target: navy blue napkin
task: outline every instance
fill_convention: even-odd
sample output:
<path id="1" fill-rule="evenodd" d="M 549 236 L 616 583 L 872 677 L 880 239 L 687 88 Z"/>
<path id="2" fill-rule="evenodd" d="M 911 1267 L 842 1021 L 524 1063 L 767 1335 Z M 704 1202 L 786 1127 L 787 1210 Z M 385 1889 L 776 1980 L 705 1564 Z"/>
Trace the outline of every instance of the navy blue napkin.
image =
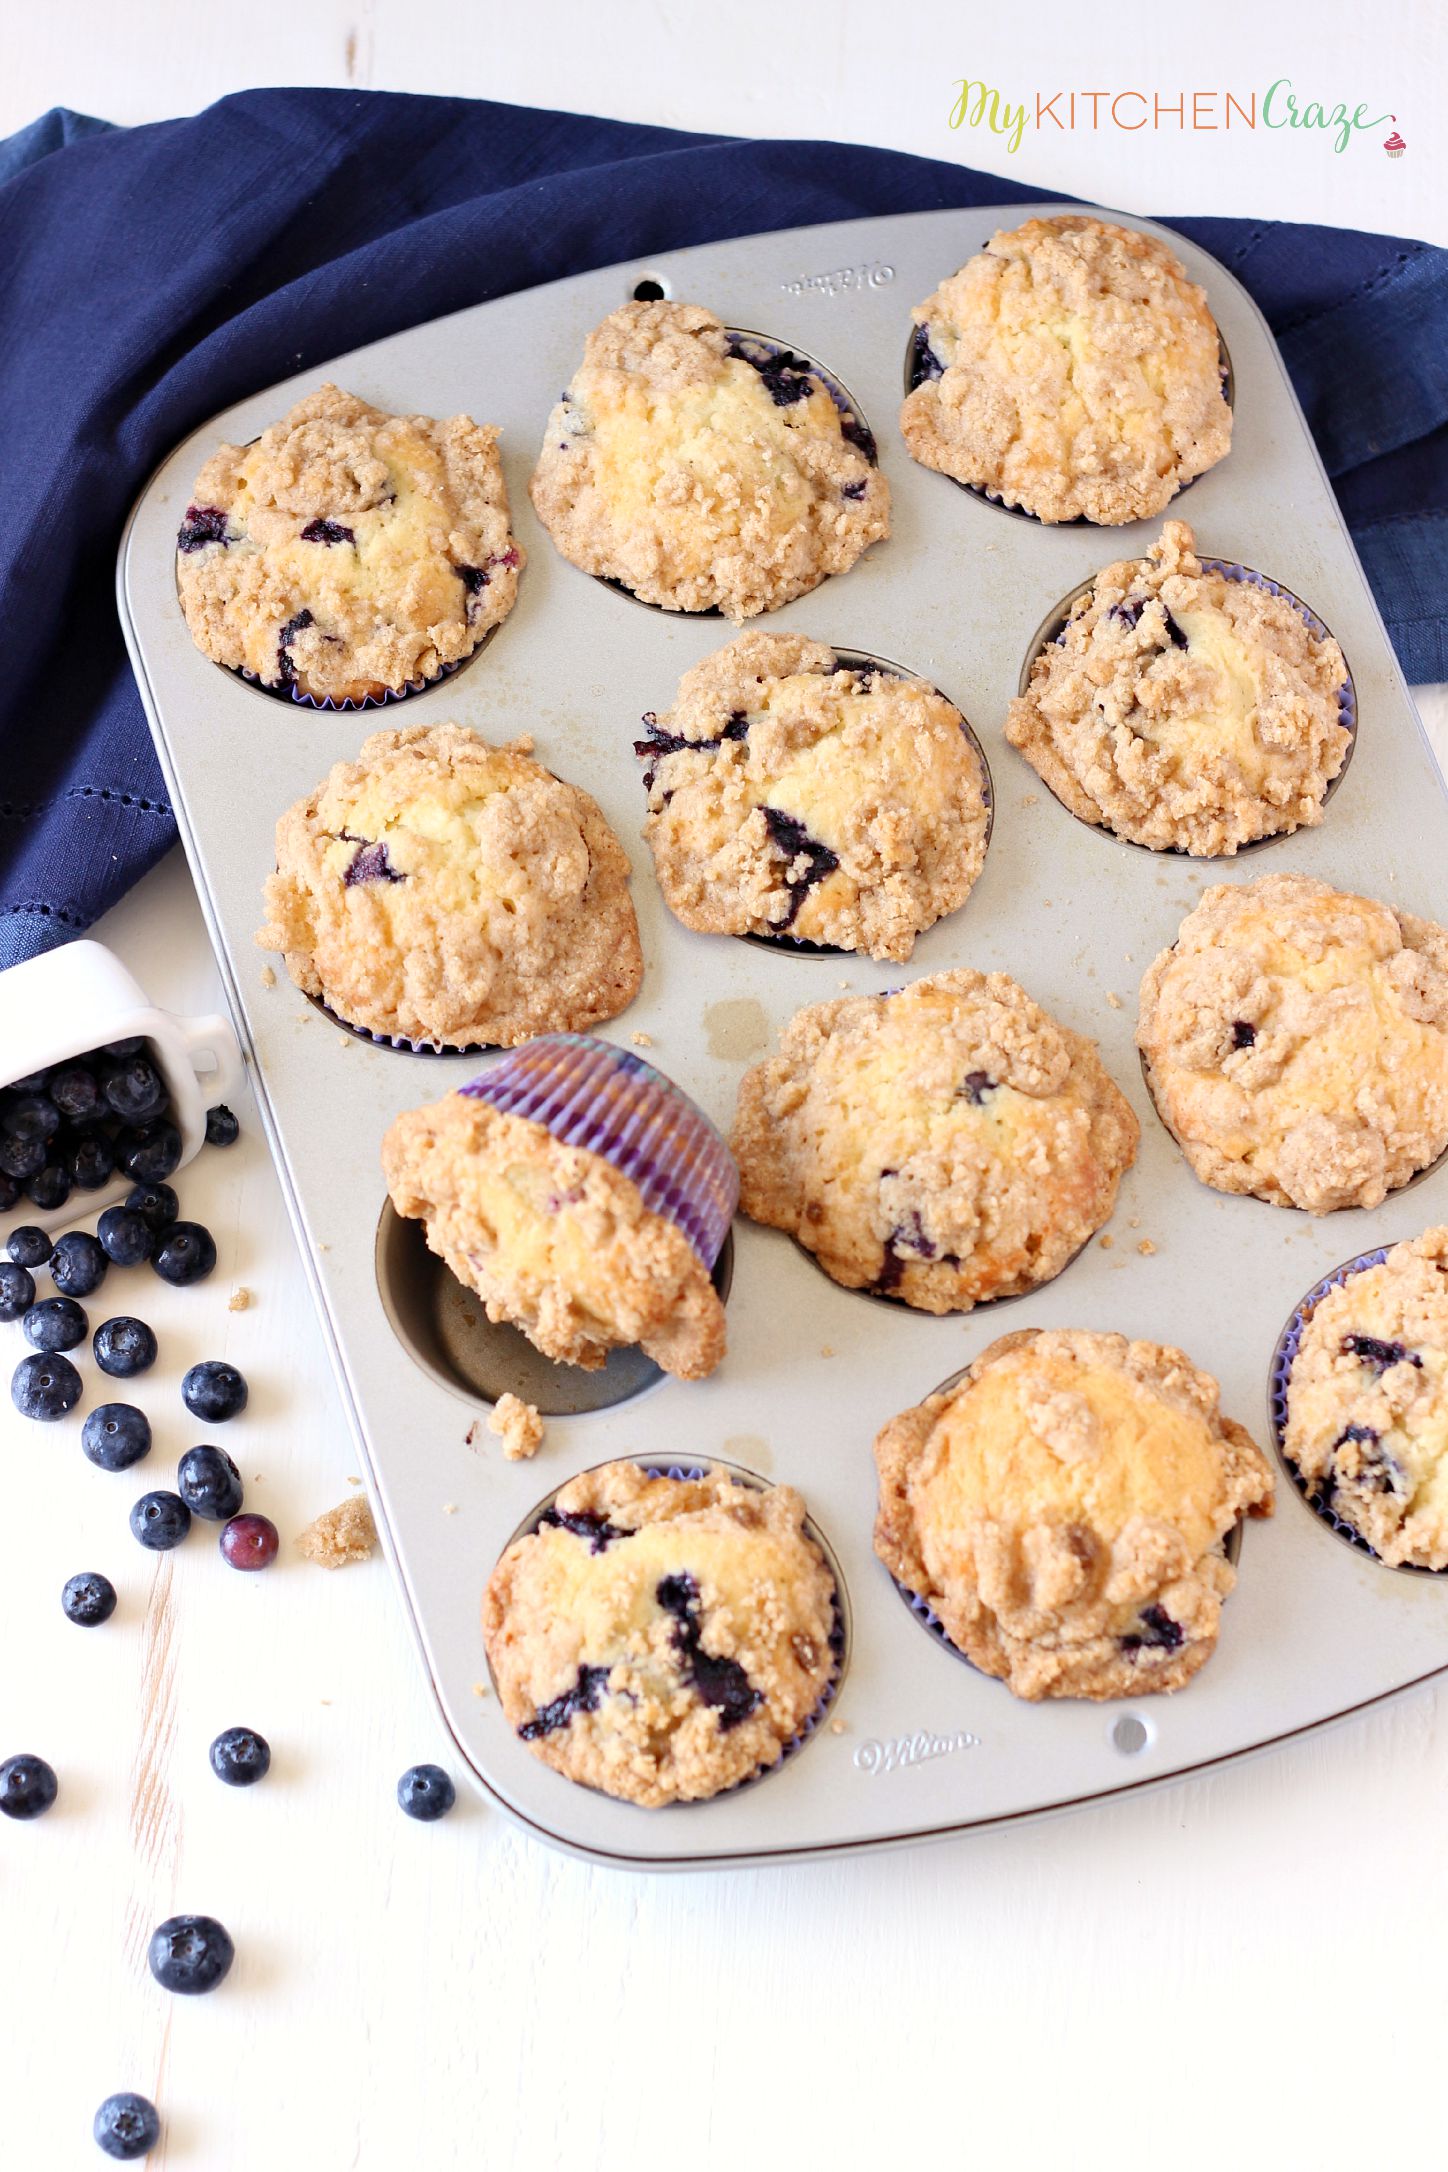
<path id="1" fill-rule="evenodd" d="M 130 503 L 170 446 L 220 407 L 353 346 L 501 293 L 664 248 L 797 225 L 919 209 L 1040 200 L 1042 192 L 950 164 L 830 143 L 737 140 L 468 101 L 314 90 L 270 90 L 230 97 L 195 117 L 129 130 L 55 111 L 0 147 L 0 968 L 72 936 L 114 902 L 175 840 L 175 827 L 119 632 L 113 599 L 115 549 Z M 1268 222 L 1173 220 L 1248 286 L 1273 325 L 1410 680 L 1448 680 L 1448 254 L 1416 242 Z"/>

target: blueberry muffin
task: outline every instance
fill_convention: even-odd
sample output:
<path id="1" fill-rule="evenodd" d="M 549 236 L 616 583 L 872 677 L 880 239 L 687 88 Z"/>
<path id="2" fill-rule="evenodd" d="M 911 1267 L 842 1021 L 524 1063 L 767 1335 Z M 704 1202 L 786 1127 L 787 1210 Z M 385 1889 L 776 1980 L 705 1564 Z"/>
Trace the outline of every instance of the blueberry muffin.
<path id="1" fill-rule="evenodd" d="M 824 1700 L 836 1673 L 834 1579 L 804 1526 L 804 1502 L 790 1487 L 747 1488 L 717 1470 L 697 1479 L 672 1479 L 621 1461 L 583 1474 L 564 1487 L 535 1530 L 512 1543 L 492 1573 L 483 1607 L 485 1640 L 504 1715 L 536 1756 L 569 1779 L 646 1807 L 709 1798 L 776 1764 Z"/>
<path id="2" fill-rule="evenodd" d="M 1160 513 L 1179 489 L 1226 455 L 1233 418 L 1224 395 L 1218 333 L 1204 294 L 1161 240 L 1086 216 L 1030 219 L 1018 230 L 998 233 L 915 311 L 914 384 L 901 409 L 901 428 L 913 458 L 1049 523 L 1081 519 L 1112 526 Z"/>
<path id="3" fill-rule="evenodd" d="M 982 868 L 989 824 L 988 789 L 982 762 L 958 710 L 925 681 L 842 663 L 831 649 L 798 634 L 745 634 L 683 675 L 673 713 L 646 715 L 637 753 L 647 761 L 648 815 L 645 828 L 667 904 L 683 925 L 703 933 L 781 935 L 886 959 L 908 959 L 918 934 L 965 901 Z"/>
<path id="4" fill-rule="evenodd" d="M 1208 856 L 1230 855 L 1249 842 L 1320 823 L 1328 787 L 1344 765 L 1350 742 L 1338 708 L 1347 668 L 1336 642 L 1313 631 L 1293 603 L 1256 585 L 1201 566 L 1188 525 L 1169 521 L 1144 560 L 1113 563 L 1077 601 L 1061 634 L 1034 659 L 1027 693 L 1010 704 L 1005 733 L 1072 813 L 1138 845 Z"/>
<path id="5" fill-rule="evenodd" d="M 1440 1570 L 1448 1568 L 1448 1229 L 1441 1226 L 1391 1248 L 1382 1263 L 1356 1270 L 1319 1300 L 1303 1328 L 1287 1385 L 1287 1419 L 1282 1446 L 1318 1503 L 1357 1532 L 1384 1562 Z"/>
<path id="6" fill-rule="evenodd" d="M 1274 1486 L 1267 1462 L 1244 1429 L 1221 1413 L 1217 1383 L 1176 1349 L 1105 1333 L 1030 1329 L 1002 1337 L 980 1355 L 956 1385 L 892 1420 L 875 1442 L 880 1489 L 874 1548 L 894 1577 L 930 1607 L 958 1650 L 1020 1697 L 1107 1699 L 1180 1688 L 1207 1661 L 1217 1641 L 1222 1602 L 1236 1581 L 1223 1544 L 1243 1516 L 1271 1514 Z"/>
<path id="7" fill-rule="evenodd" d="M 442 1100 L 398 1116 L 382 1143 L 382 1167 L 396 1212 L 423 1221 L 427 1243 L 483 1301 L 489 1320 L 514 1324 L 546 1357 L 592 1370 L 601 1367 L 614 1347 L 638 1344 L 663 1370 L 690 1380 L 713 1372 L 725 1351 L 724 1309 L 710 1279 L 737 1201 L 737 1177 L 725 1143 L 691 1102 L 640 1059 L 584 1036 L 540 1037 Z"/>
<path id="8" fill-rule="evenodd" d="M 867 546 L 889 533 L 889 493 L 867 427 L 839 405 L 818 375 L 796 357 L 731 334 L 709 310 L 690 303 L 633 302 L 614 312 L 588 335 L 581 367 L 551 415 L 530 492 L 539 517 L 563 556 L 588 573 L 619 582 L 644 601 L 680 612 L 719 610 L 736 621 L 778 607 L 853 565 Z"/>
<path id="9" fill-rule="evenodd" d="M 1448 929 L 1301 874 L 1278 874 L 1242 886 L 1212 886 L 1143 979 L 1137 1038 L 1156 1105 L 1198 1178 L 1217 1189 L 1323 1214 L 1343 1207 L 1374 1207 L 1448 1148 Z"/>
<path id="10" fill-rule="evenodd" d="M 524 553 L 512 537 L 495 429 L 460 415 L 447 420 L 390 415 L 328 383 L 303 399 L 249 446 L 221 445 L 202 469 L 178 535 L 177 578 L 182 610 L 197 646 L 216 663 L 319 702 L 373 702 L 431 680 L 470 654 L 513 608 Z"/>
<path id="11" fill-rule="evenodd" d="M 592 798 L 528 758 L 527 741 L 499 747 L 452 723 L 379 731 L 277 822 L 276 869 L 264 886 L 267 920 L 256 941 L 283 956 L 294 983 L 346 1021 L 373 1033 L 448 1046 L 510 1046 L 549 1029 L 576 1029 L 616 1015 L 637 995 L 643 968 L 625 853 Z"/>
<path id="12" fill-rule="evenodd" d="M 1092 1043 L 1058 1024 L 1006 975 L 959 969 L 936 974 L 885 996 L 848 997 L 804 1008 L 783 1029 L 779 1054 L 752 1067 L 741 1083 L 732 1143 L 740 1166 L 742 1210 L 754 1220 L 787 1231 L 844 1287 L 894 1297 L 924 1312 L 943 1314 L 1032 1289 L 1056 1276 L 1112 1212 L 1121 1176 L 1133 1161 L 1140 1131 L 1135 1115 L 1103 1068 Z"/>

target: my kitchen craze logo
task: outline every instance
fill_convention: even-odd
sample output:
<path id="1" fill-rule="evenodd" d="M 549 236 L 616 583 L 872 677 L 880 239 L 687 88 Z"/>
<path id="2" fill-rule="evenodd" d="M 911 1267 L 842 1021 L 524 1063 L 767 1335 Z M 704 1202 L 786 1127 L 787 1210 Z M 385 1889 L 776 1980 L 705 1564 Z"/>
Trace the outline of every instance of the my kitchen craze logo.
<path id="1" fill-rule="evenodd" d="M 1289 78 L 1278 78 L 1265 91 L 1181 90 L 1173 96 L 1132 90 L 1060 90 L 1015 100 L 982 81 L 958 78 L 949 127 L 984 128 L 1003 139 L 1008 153 L 1017 152 L 1027 126 L 1039 132 L 1114 129 L 1127 133 L 1174 128 L 1182 132 L 1281 130 L 1305 132 L 1309 139 L 1328 138 L 1335 153 L 1343 153 L 1356 136 L 1396 119 L 1387 112 L 1371 117 L 1365 104 L 1299 99 Z M 1390 156 L 1402 148 L 1396 135 L 1389 142 Z"/>

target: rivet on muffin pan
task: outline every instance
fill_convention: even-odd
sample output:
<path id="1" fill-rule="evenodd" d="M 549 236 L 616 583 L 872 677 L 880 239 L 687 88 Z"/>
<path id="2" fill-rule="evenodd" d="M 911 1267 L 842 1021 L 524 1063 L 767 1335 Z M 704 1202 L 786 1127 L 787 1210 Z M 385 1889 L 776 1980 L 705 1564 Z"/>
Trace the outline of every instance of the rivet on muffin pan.
<path id="1" fill-rule="evenodd" d="M 823 958 L 870 962 L 869 954 L 781 934 L 775 935 L 747 932 L 734 938 L 774 953 L 799 958 Z M 931 689 L 959 712 L 964 733 L 979 763 L 986 814 L 986 827 L 978 882 L 983 877 L 994 826 L 995 802 L 992 776 L 984 747 L 966 715 L 938 686 Z M 839 668 L 856 671 L 869 667 L 882 676 L 911 679 L 921 676 L 897 663 L 868 652 L 835 646 L 834 653 Z M 965 911 L 969 898 L 956 910 Z"/>
<path id="2" fill-rule="evenodd" d="M 791 356 L 808 366 L 809 372 L 818 378 L 844 420 L 855 431 L 852 438 L 873 468 L 879 468 L 877 441 L 860 408 L 839 377 L 811 353 L 793 342 L 785 342 L 742 328 L 725 325 L 725 333 L 732 346 L 766 357 Z M 640 597 L 621 581 L 609 576 L 595 575 L 598 584 L 640 607 L 667 617 L 718 621 L 726 616 L 716 604 L 702 611 L 680 612 Z M 631 289 L 629 299 L 654 300 L 662 298 L 654 293 L 639 294 Z M 662 299 L 671 299 L 666 290 Z"/>
<path id="3" fill-rule="evenodd" d="M 1318 1280 L 1294 1308 L 1274 1348 L 1268 1383 L 1269 1432 L 1276 1456 L 1295 1493 L 1334 1537 L 1365 1559 L 1394 1574 L 1436 1578 L 1448 1576 L 1448 1569 L 1435 1569 L 1416 1563 L 1386 1563 L 1355 1527 L 1336 1516 L 1321 1495 L 1310 1492 L 1308 1484 L 1285 1450 L 1290 1377 L 1299 1342 L 1317 1304 L 1332 1290 L 1347 1283 L 1358 1271 L 1383 1264 L 1391 1247 L 1383 1246 L 1355 1255 Z M 1428 1170 L 1409 1181 L 1416 1184 Z"/>
<path id="4" fill-rule="evenodd" d="M 579 1416 L 628 1402 L 667 1377 L 638 1346 L 614 1347 L 601 1367 L 592 1370 L 554 1361 L 538 1351 L 518 1327 L 489 1321 L 481 1299 L 457 1280 L 442 1259 L 428 1248 L 423 1222 L 401 1217 L 387 1200 L 380 1216 L 375 1247 L 375 1274 L 385 1314 L 400 1343 L 422 1370 L 441 1386 L 471 1402 L 491 1407 L 507 1392 L 534 1406 L 545 1417 Z M 721 1302 L 727 1302 L 733 1278 L 734 1244 L 732 1229 L 726 1236 L 710 1277 Z"/>
<path id="5" fill-rule="evenodd" d="M 668 1805 L 672 1810 L 699 1811 L 716 1802 L 734 1799 L 775 1775 L 813 1738 L 838 1699 L 849 1668 L 852 1651 L 852 1616 L 847 1585 L 835 1550 L 807 1510 L 803 1524 L 804 1533 L 822 1555 L 832 1581 L 834 1596 L 834 1624 L 829 1642 L 835 1658 L 835 1672 L 820 1701 L 798 1734 L 783 1747 L 779 1760 L 714 1796 Z M 722 1472 L 739 1486 L 760 1492 L 770 1491 L 773 1482 L 747 1468 L 717 1457 L 702 1463 L 684 1463 L 656 1455 L 640 1455 L 627 1459 L 649 1474 L 680 1481 L 701 1480 L 712 1472 Z M 565 1485 L 585 1473 L 575 1472 L 539 1500 L 513 1531 L 499 1553 L 499 1560 L 519 1539 L 535 1531 Z M 490 1662 L 484 1656 L 494 1697 L 500 1693 Z"/>
<path id="6" fill-rule="evenodd" d="M 1242 843 L 1232 854 L 1189 854 L 1177 846 L 1153 847 L 1119 835 L 1105 824 L 1091 822 L 1072 814 L 1082 827 L 1113 844 L 1139 851 L 1154 859 L 1177 858 L 1205 866 L 1237 859 L 1300 836 L 1300 829 L 1286 830 Z M 1290 589 L 1248 566 L 1201 555 L 1201 569 L 1257 588 L 1292 605 L 1318 640 L 1336 640 L 1323 620 Z M 1063 634 L 1076 601 L 1093 590 L 1098 574 L 1094 574 L 1074 586 L 1044 617 L 1027 647 L 1017 683 L 1017 696 L 1024 697 L 1029 691 L 1032 669 L 1038 656 Z M 1348 736 L 1347 750 L 1337 775 L 1328 783 L 1321 802 L 1324 813 L 1347 774 L 1356 748 L 1358 716 L 1355 685 L 1350 665 L 1343 656 L 1347 676 L 1338 691 L 1338 722 Z M 1125 562 L 1146 565 L 1145 558 Z M 1056 805 L 1064 805 L 1052 792 Z"/>
<path id="7" fill-rule="evenodd" d="M 904 358 L 903 383 L 906 397 L 929 379 L 944 373 L 930 348 L 927 326 L 913 323 Z M 1068 527 L 1102 528 L 1102 524 L 1080 515 L 1064 522 L 1042 523 L 1038 515 L 1022 507 L 1012 505 L 978 485 L 962 482 L 953 476 L 946 478 L 957 488 L 996 510 L 1037 525 Z M 1223 398 L 1229 411 L 1235 410 L 1235 376 L 1230 354 L 1219 330 L 1218 336 L 1219 358 Z M 1201 477 L 1194 476 L 1178 488 L 1171 502 L 1173 506 Z"/>

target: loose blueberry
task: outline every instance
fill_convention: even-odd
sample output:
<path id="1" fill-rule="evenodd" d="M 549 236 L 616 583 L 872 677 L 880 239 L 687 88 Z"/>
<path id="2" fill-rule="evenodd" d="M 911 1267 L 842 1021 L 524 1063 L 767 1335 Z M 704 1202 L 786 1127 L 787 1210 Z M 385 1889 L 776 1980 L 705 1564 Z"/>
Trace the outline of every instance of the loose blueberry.
<path id="1" fill-rule="evenodd" d="M 228 544 L 228 516 L 222 508 L 187 506 L 185 518 L 178 532 L 177 542 L 178 552 L 191 554 L 214 542 L 224 545 Z"/>
<path id="2" fill-rule="evenodd" d="M 57 1778 L 52 1766 L 33 1754 L 20 1754 L 9 1758 L 0 1765 L 0 1813 L 19 1821 L 26 1821 L 40 1816 L 54 1804 L 58 1791 Z"/>
<path id="3" fill-rule="evenodd" d="M 215 1243 L 210 1233 L 203 1225 L 178 1220 L 167 1228 L 151 1261 L 155 1271 L 164 1281 L 175 1286 L 187 1286 L 205 1278 L 215 1268 L 217 1256 Z"/>
<path id="4" fill-rule="evenodd" d="M 63 1117 L 76 1124 L 88 1123 L 104 1115 L 106 1107 L 97 1076 L 88 1066 L 78 1063 L 63 1065 L 51 1075 L 47 1089 L 50 1097 Z"/>
<path id="5" fill-rule="evenodd" d="M 134 1503 L 129 1519 L 131 1531 L 142 1546 L 155 1551 L 169 1551 L 183 1542 L 189 1533 L 192 1519 L 190 1509 L 178 1495 L 160 1489 L 144 1495 Z"/>
<path id="6" fill-rule="evenodd" d="M 11 1101 L 0 1116 L 0 1130 L 7 1136 L 19 1139 L 48 1142 L 60 1128 L 61 1112 L 47 1094 L 30 1094 Z"/>
<path id="7" fill-rule="evenodd" d="M 248 1787 L 265 1778 L 270 1766 L 271 1752 L 266 1739 L 252 1729 L 234 1726 L 217 1736 L 210 1746 L 209 1757 L 213 1771 L 227 1786 Z"/>
<path id="8" fill-rule="evenodd" d="M 158 1347 L 154 1332 L 143 1322 L 131 1316 L 118 1316 L 102 1323 L 95 1332 L 92 1346 L 95 1360 L 100 1370 L 113 1377 L 128 1378 L 145 1371 L 155 1362 Z"/>
<path id="9" fill-rule="evenodd" d="M 240 1125 L 233 1111 L 224 1104 L 218 1104 L 207 1111 L 205 1130 L 206 1142 L 211 1145 L 224 1147 L 233 1144 L 239 1135 Z"/>
<path id="10" fill-rule="evenodd" d="M 223 1361 L 204 1361 L 191 1367 L 185 1375 L 181 1385 L 182 1399 L 189 1411 L 205 1423 L 223 1423 L 238 1415 L 246 1406 L 248 1399 L 248 1385 L 238 1369 Z"/>
<path id="11" fill-rule="evenodd" d="M 455 1806 L 456 1792 L 454 1782 L 443 1769 L 434 1764 L 425 1763 L 409 1768 L 401 1777 L 397 1785 L 398 1806 L 410 1817 L 421 1822 L 433 1822 L 445 1815 Z"/>
<path id="12" fill-rule="evenodd" d="M 116 1158 L 121 1169 L 139 1183 L 148 1185 L 161 1183 L 172 1174 L 179 1165 L 182 1148 L 181 1135 L 175 1124 L 165 1117 L 158 1117 L 147 1123 L 122 1129 L 115 1139 Z"/>
<path id="13" fill-rule="evenodd" d="M 268 1518 L 254 1513 L 235 1515 L 221 1530 L 219 1545 L 223 1558 L 234 1568 L 245 1571 L 264 1570 L 275 1560 L 279 1547 L 279 1535 L 275 1526 Z"/>
<path id="14" fill-rule="evenodd" d="M 96 1237 L 85 1232 L 71 1231 L 58 1238 L 50 1260 L 50 1273 L 57 1289 L 65 1296 L 79 1298 L 92 1294 L 104 1280 L 109 1264 L 106 1252 Z"/>
<path id="15" fill-rule="evenodd" d="M 108 1208 L 101 1216 L 97 1226 L 98 1240 L 107 1258 L 119 1267 L 138 1265 L 149 1259 L 156 1246 L 157 1234 L 137 1210 L 123 1205 Z"/>
<path id="16" fill-rule="evenodd" d="M 124 1204 L 127 1208 L 139 1213 L 152 1229 L 159 1231 L 176 1221 L 179 1211 L 179 1199 L 173 1188 L 164 1182 L 140 1184 L 127 1194 Z"/>
<path id="17" fill-rule="evenodd" d="M 118 1472 L 129 1468 L 149 1454 L 152 1442 L 151 1428 L 145 1415 L 136 1407 L 116 1402 L 99 1405 L 85 1417 L 82 1429 L 82 1449 L 87 1458 L 103 1470 Z"/>
<path id="18" fill-rule="evenodd" d="M 77 1346 L 88 1332 L 88 1320 L 83 1308 L 70 1297 L 53 1297 L 33 1304 L 22 1319 L 22 1333 L 34 1349 L 43 1352 L 67 1351 Z"/>
<path id="19" fill-rule="evenodd" d="M 223 1451 L 211 1445 L 200 1445 L 187 1451 L 178 1464 L 178 1488 L 181 1496 L 192 1513 L 206 1520 L 225 1523 L 239 1514 L 244 1498 L 243 1484 L 236 1463 Z"/>
<path id="20" fill-rule="evenodd" d="M 53 1241 L 47 1232 L 33 1225 L 23 1225 L 11 1231 L 7 1244 L 9 1258 L 18 1265 L 31 1269 L 46 1265 L 51 1257 Z"/>
<path id="21" fill-rule="evenodd" d="M 355 544 L 355 535 L 352 529 L 328 518 L 315 518 L 300 531 L 300 540 L 331 546 L 342 544 Z"/>
<path id="22" fill-rule="evenodd" d="M 83 1391 L 81 1377 L 67 1357 L 55 1353 L 37 1353 L 22 1360 L 12 1378 L 12 1402 L 22 1416 L 41 1422 L 55 1422 L 79 1403 Z"/>
<path id="23" fill-rule="evenodd" d="M 166 1919 L 153 1934 L 148 1948 L 148 1961 L 153 1977 L 162 1988 L 183 1995 L 198 1995 L 212 1990 L 226 1977 L 234 1958 L 234 1944 L 229 1934 L 215 1918 L 187 1914 Z"/>
<path id="24" fill-rule="evenodd" d="M 30 1200 L 43 1211 L 52 1212 L 64 1205 L 71 1193 L 72 1181 L 70 1173 L 62 1164 L 50 1163 L 26 1180 L 25 1189 Z"/>
<path id="25" fill-rule="evenodd" d="M 22 1193 L 21 1183 L 7 1172 L 0 1171 L 0 1214 L 8 1213 L 17 1205 Z"/>
<path id="26" fill-rule="evenodd" d="M 64 1164 L 74 1184 L 82 1189 L 95 1190 L 105 1184 L 114 1172 L 114 1151 L 110 1140 L 103 1132 L 95 1131 L 67 1146 Z"/>
<path id="27" fill-rule="evenodd" d="M 19 1182 L 28 1184 L 47 1164 L 47 1141 L 38 1137 L 19 1137 L 7 1135 L 0 1137 L 0 1170 Z"/>
<path id="28" fill-rule="evenodd" d="M 11 1323 L 28 1311 L 35 1301 L 35 1283 L 28 1270 L 10 1261 L 0 1263 L 0 1322 Z"/>
<path id="29" fill-rule="evenodd" d="M 120 2092 L 107 2098 L 95 2113 L 92 2136 L 103 2154 L 116 2161 L 139 2161 L 154 2148 L 160 2137 L 159 2116 L 150 2101 L 134 2092 Z"/>
<path id="30" fill-rule="evenodd" d="M 63 1587 L 61 1603 L 67 1619 L 81 1626 L 99 1626 L 110 1619 L 117 1605 L 117 1594 L 110 1580 L 98 1572 L 84 1572 L 71 1577 Z"/>
<path id="31" fill-rule="evenodd" d="M 107 1065 L 102 1078 L 103 1090 L 108 1107 L 125 1124 L 143 1125 L 160 1116 L 168 1104 L 169 1097 L 164 1081 L 152 1063 L 142 1054 L 121 1062 Z"/>

